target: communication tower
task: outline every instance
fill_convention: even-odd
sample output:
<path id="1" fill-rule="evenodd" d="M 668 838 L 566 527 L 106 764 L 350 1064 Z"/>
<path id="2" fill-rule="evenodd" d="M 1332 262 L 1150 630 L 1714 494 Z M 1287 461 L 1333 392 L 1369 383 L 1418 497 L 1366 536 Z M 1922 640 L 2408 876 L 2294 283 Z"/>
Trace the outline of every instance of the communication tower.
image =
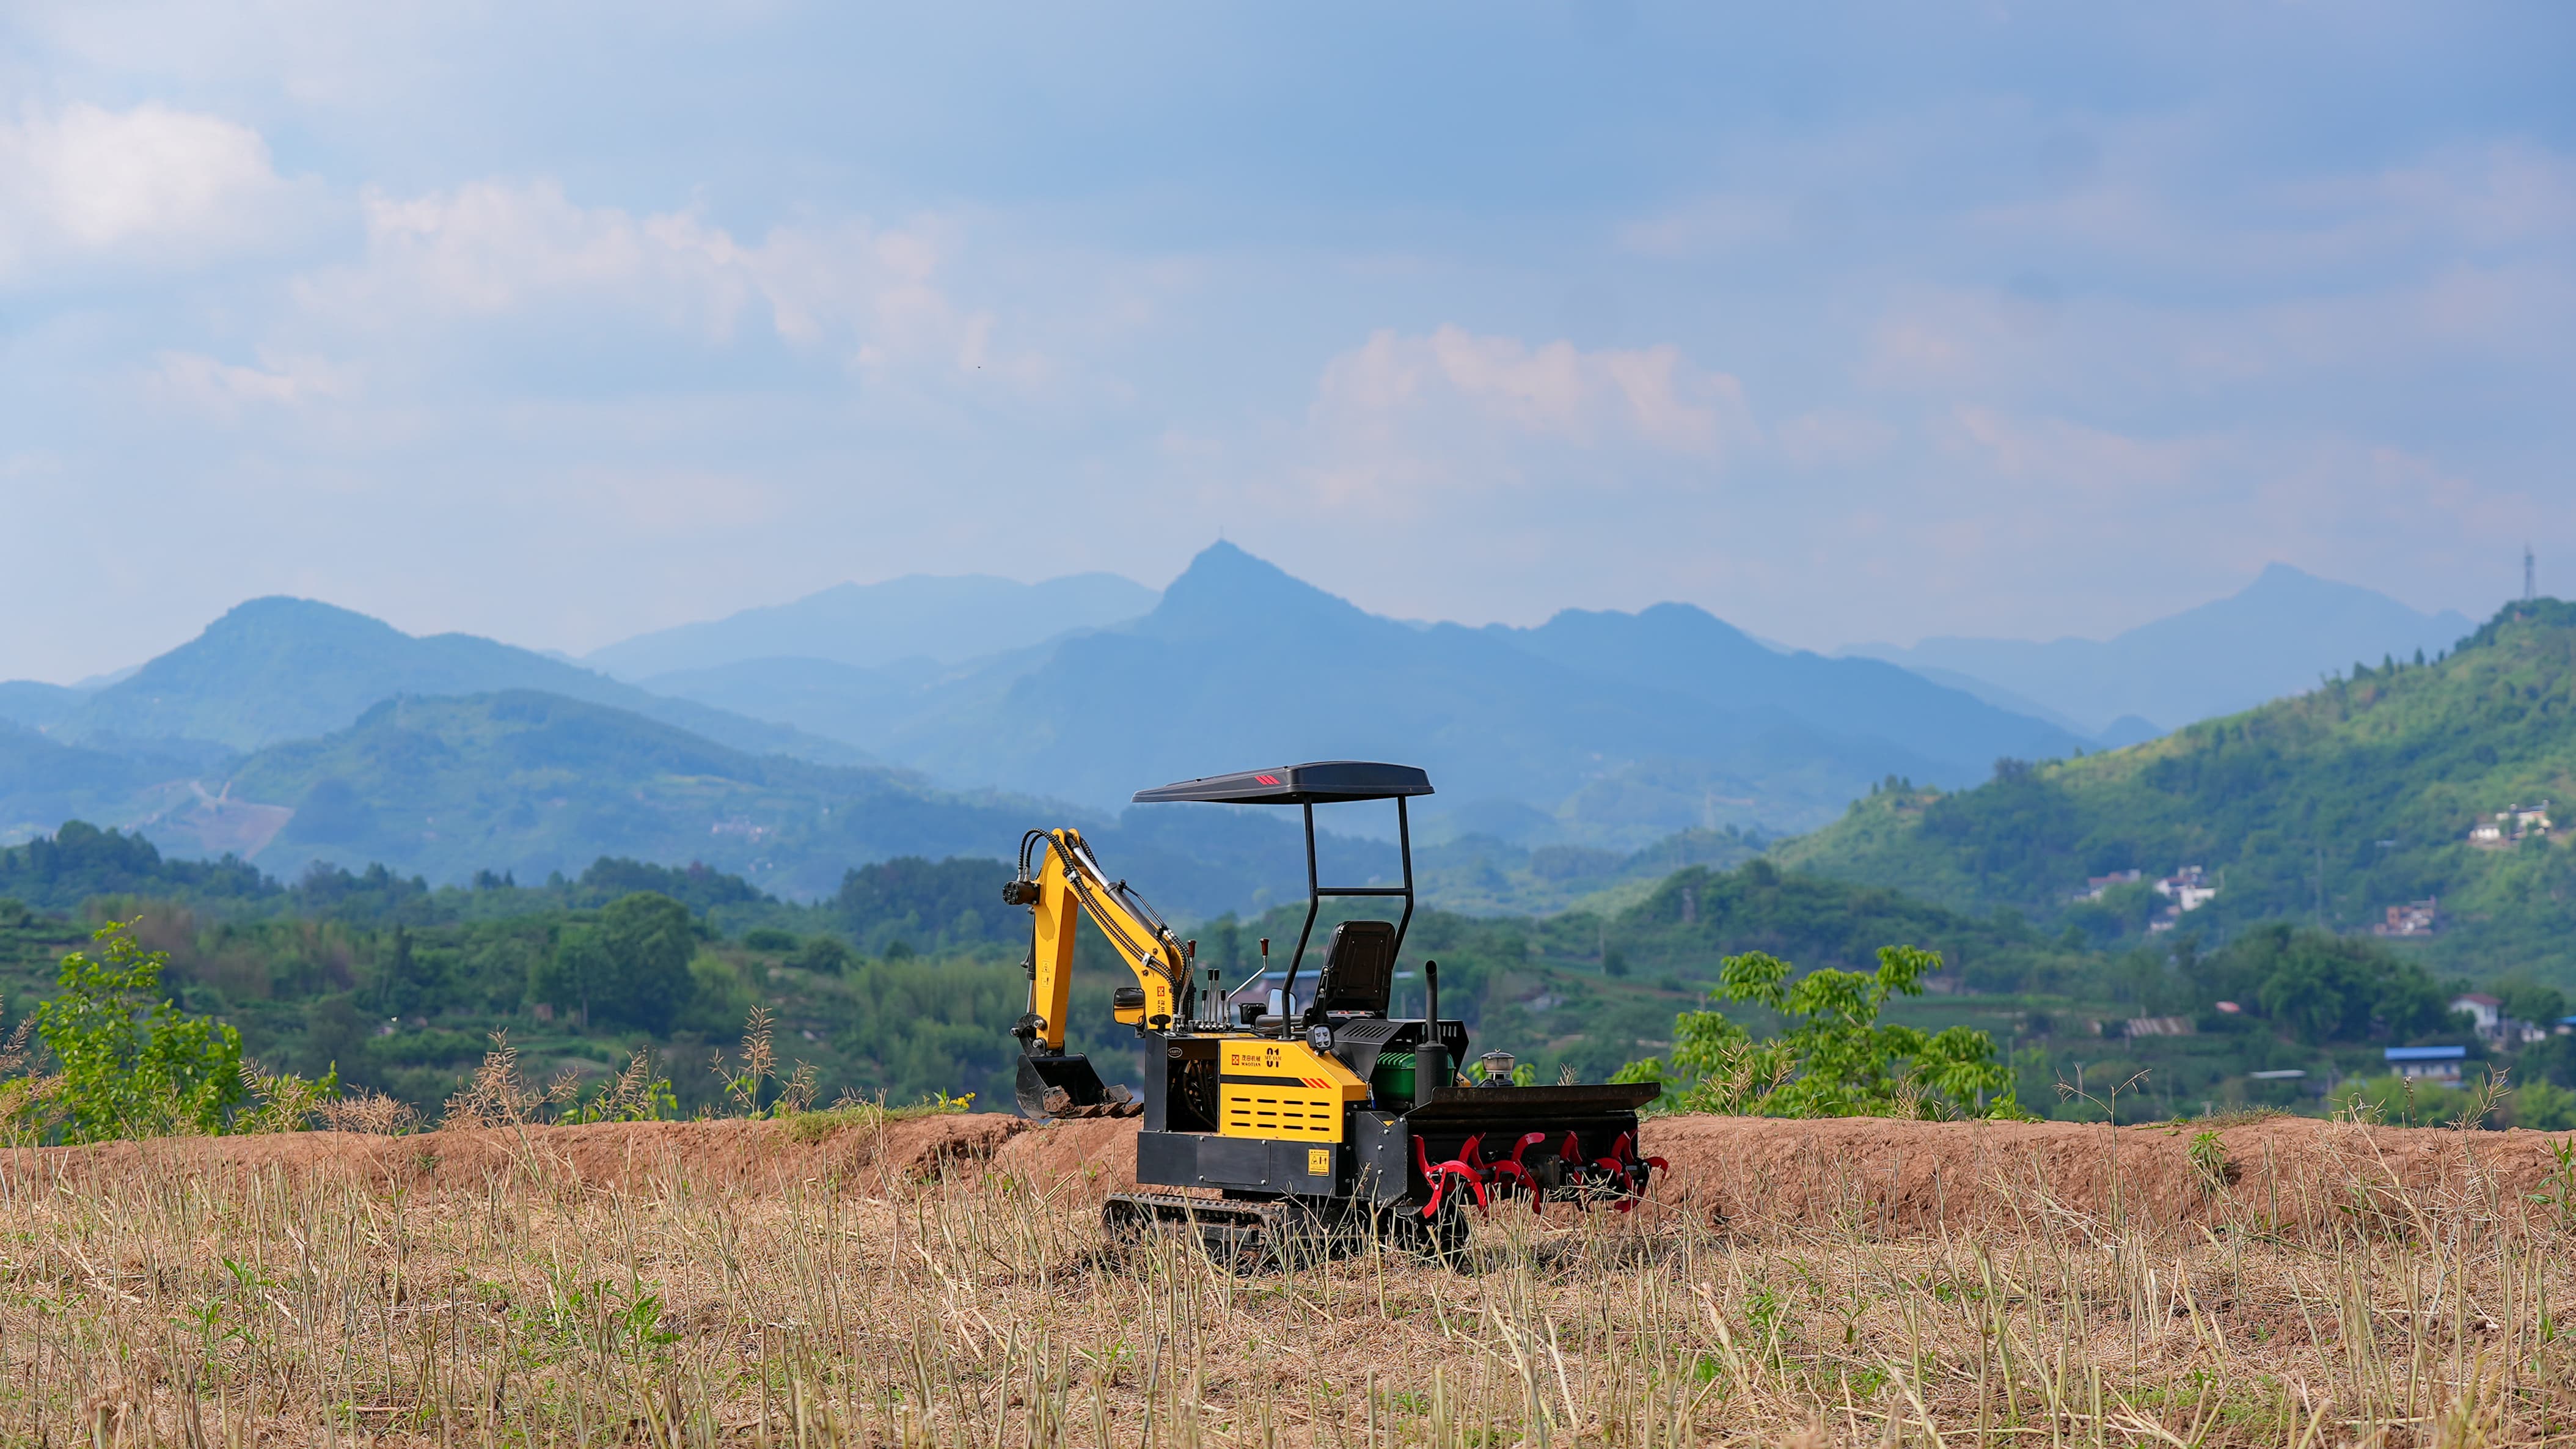
<path id="1" fill-rule="evenodd" d="M 2523 582 L 2522 601 L 2531 604 L 2536 598 L 2535 571 L 2535 560 L 2533 550 L 2527 541 L 2524 552 L 2523 565 L 2524 578 Z"/>

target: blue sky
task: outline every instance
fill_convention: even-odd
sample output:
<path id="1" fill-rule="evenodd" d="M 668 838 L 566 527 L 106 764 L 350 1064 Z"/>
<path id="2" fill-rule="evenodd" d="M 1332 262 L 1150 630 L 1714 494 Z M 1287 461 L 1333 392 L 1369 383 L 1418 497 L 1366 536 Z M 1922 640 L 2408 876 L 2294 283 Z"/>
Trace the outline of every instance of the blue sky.
<path id="1" fill-rule="evenodd" d="M 293 591 L 368 611 L 414 631 L 456 628 L 577 652 L 644 629 L 902 572 L 1119 572 L 1159 585 L 1218 533 L 1377 611 L 1476 622 L 1686 598 L 1767 636 L 1811 646 L 1938 634 L 2101 635 L 2239 587 L 2270 559 L 2480 615 L 2514 587 L 2526 537 L 2575 592 L 2576 12 L 2560 5 L 1842 6 L 1763 12 L 1655 5 L 859 8 L 773 4 L 163 6 L 23 0 L 0 17 L 0 479 L 17 626 L 0 632 L 0 677 L 78 678 L 170 647 L 241 597 Z"/>

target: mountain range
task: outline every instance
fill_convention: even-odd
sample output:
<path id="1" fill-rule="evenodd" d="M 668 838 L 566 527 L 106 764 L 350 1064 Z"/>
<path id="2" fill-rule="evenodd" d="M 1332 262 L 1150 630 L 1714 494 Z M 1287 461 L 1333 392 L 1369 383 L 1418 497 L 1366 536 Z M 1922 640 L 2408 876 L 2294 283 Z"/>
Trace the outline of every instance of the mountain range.
<path id="1" fill-rule="evenodd" d="M 1425 764 L 1441 788 L 1414 816 L 1425 882 L 1472 910 L 1530 909 L 1691 862 L 1741 860 L 1768 837 L 1833 822 L 1856 795 L 1969 786 L 2005 760 L 2056 760 L 2099 744 L 1985 680 L 1945 681 L 1880 659 L 1782 651 L 1686 604 L 1628 613 L 1568 610 L 1533 628 L 1414 623 L 1376 616 L 1221 542 L 1160 593 L 1102 574 L 1024 586 L 994 579 L 893 580 L 631 640 L 575 662 L 459 633 L 419 637 L 326 603 L 270 597 L 239 605 L 178 650 L 82 686 L 0 683 L 0 839 L 27 839 L 73 817 L 144 830 L 173 853 L 237 854 L 288 875 L 314 860 L 370 860 L 451 880 L 480 869 L 575 870 L 600 854 L 723 864 L 791 897 L 830 890 L 845 867 L 897 853 L 1005 853 L 1025 825 L 1075 819 L 1169 852 L 1199 907 L 1251 906 L 1296 884 L 1293 819 L 1184 808 L 1121 810 L 1137 786 L 1274 759 L 1383 756 Z M 2209 616 L 2246 630 L 2324 597 L 2359 618 L 2351 591 L 2278 569 Z M 1364 876 L 1390 869 L 1391 811 L 1325 820 L 1340 853 Z M 2205 646 L 2208 619 L 2187 615 L 2112 642 L 2130 650 Z M 635 671 L 677 661 L 689 665 L 623 681 L 588 665 Z"/>
<path id="2" fill-rule="evenodd" d="M 1879 661 L 1777 653 L 1695 607 L 1666 604 L 1635 614 L 1569 611 L 1534 629 L 1408 623 L 1373 615 L 1222 542 L 1203 551 L 1143 617 L 944 669 L 920 661 L 870 669 L 806 659 L 754 660 L 648 678 L 645 687 L 854 743 L 935 779 L 1053 795 L 1109 809 L 1144 782 L 1294 758 L 1393 758 L 1424 765 L 1441 785 L 1426 822 L 1470 808 L 1490 831 L 1526 844 L 1558 839 L 1632 848 L 1677 831 L 1733 825 L 1793 830 L 1831 819 L 1852 796 L 1886 774 L 1957 784 L 1980 778 L 1998 755 L 2050 756 L 2082 748 L 2082 738 Z"/>
<path id="3" fill-rule="evenodd" d="M 1873 644 L 1851 646 L 1842 653 L 1892 661 L 2005 708 L 2057 721 L 2070 730 L 2116 745 L 2136 742 L 2191 721 L 2229 714 L 2314 687 L 2322 676 L 2362 663 L 2440 652 L 2468 634 L 2475 625 L 2456 610 L 2425 614 L 2373 590 L 2318 578 L 2276 562 L 2235 594 L 2097 641 L 2071 637 L 2045 642 L 1936 636 L 1906 648 Z"/>
<path id="4" fill-rule="evenodd" d="M 117 683 L 91 691 L 18 683 L 0 686 L 0 715 L 64 743 L 115 753 L 203 758 L 209 750 L 243 752 L 343 729 L 376 703 L 398 694 L 437 695 L 524 688 L 611 705 L 742 750 L 785 754 L 823 763 L 865 764 L 868 755 L 848 744 L 636 688 L 573 664 L 476 636 L 453 633 L 416 638 L 365 615 L 308 600 L 269 596 L 242 603 L 209 625 L 197 638 L 153 659 Z"/>

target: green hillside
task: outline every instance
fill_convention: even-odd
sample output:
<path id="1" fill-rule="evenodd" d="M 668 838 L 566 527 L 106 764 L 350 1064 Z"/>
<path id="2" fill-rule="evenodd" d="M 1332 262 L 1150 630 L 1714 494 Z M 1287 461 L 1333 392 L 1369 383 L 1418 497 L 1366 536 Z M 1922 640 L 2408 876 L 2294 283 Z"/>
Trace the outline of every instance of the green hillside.
<path id="1" fill-rule="evenodd" d="M 2435 967 L 2483 979 L 2523 973 L 2576 985 L 2576 749 L 2576 606 L 2550 600 L 2509 607 L 2445 657 L 2362 665 L 2306 694 L 2114 753 L 2036 764 L 2003 761 L 1988 784 L 1949 795 L 1890 781 L 1829 828 L 1774 849 L 1782 865 L 1895 889 L 1972 913 L 2008 908 L 2101 942 L 2137 934 L 2162 905 L 2145 883 L 2109 890 L 2100 902 L 2071 902 L 2089 878 L 2136 868 L 2149 880 L 2198 864 L 2220 888 L 2217 898 L 2176 922 L 2214 940 L 2261 921 L 2285 918 L 2352 933 L 2385 921 L 2387 907 L 2438 896 L 2444 921 L 2437 935 L 2404 943 Z M 2555 801 L 2562 824 L 2499 848 L 2473 846 L 2470 831 L 2510 805 Z"/>
<path id="2" fill-rule="evenodd" d="M 1545 914 L 1561 911 L 1601 892 L 1621 889 L 1638 896 L 1678 868 L 1698 864 L 1733 866 L 1759 853 L 1761 838 L 1731 829 L 1683 831 L 1635 851 L 1623 852 L 1573 844 L 1523 846 L 1489 835 L 1469 835 L 1436 844 L 1415 843 L 1416 882 L 1425 899 L 1452 910 L 1475 914 Z"/>
<path id="3" fill-rule="evenodd" d="M 482 696 L 389 699 L 337 734 L 264 748 L 234 767 L 232 800 L 292 810 L 272 840 L 248 854 L 257 864 L 290 875 L 314 860 L 373 861 L 438 880 L 461 880 L 477 869 L 507 869 L 528 879 L 577 869 L 604 852 L 662 861 L 700 860 L 774 891 L 807 896 L 828 892 L 848 864 L 903 851 L 998 853 L 1016 839 L 1024 813 L 1003 801 L 941 797 L 883 770 L 838 768 L 731 750 L 677 728 L 608 707 L 541 693 L 510 691 Z M 201 804 L 166 819 L 148 833 L 173 835 L 213 813 Z"/>

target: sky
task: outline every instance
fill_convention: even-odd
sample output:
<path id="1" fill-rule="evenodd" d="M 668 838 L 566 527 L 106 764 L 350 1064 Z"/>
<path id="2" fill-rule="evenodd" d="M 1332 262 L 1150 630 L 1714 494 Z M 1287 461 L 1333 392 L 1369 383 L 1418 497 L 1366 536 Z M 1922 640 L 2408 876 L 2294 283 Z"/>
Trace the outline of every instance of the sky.
<path id="1" fill-rule="evenodd" d="M 0 676 L 74 681 L 169 649 L 242 598 L 290 592 L 369 612 L 414 632 L 459 629 L 575 654 L 641 631 L 903 573 L 1120 573 L 1159 587 L 1219 535 L 1379 613 L 1480 623 L 1686 599 L 1764 636 L 1809 648 L 1947 634 L 2098 637 L 2234 590 L 2273 560 L 2481 618 L 2518 587 L 2524 542 L 2576 592 L 2576 9 L 2558 4 L 1816 5 L 847 6 L 768 3 L 171 5 L 20 0 L 0 12 L 0 536 L 10 586 Z"/>

